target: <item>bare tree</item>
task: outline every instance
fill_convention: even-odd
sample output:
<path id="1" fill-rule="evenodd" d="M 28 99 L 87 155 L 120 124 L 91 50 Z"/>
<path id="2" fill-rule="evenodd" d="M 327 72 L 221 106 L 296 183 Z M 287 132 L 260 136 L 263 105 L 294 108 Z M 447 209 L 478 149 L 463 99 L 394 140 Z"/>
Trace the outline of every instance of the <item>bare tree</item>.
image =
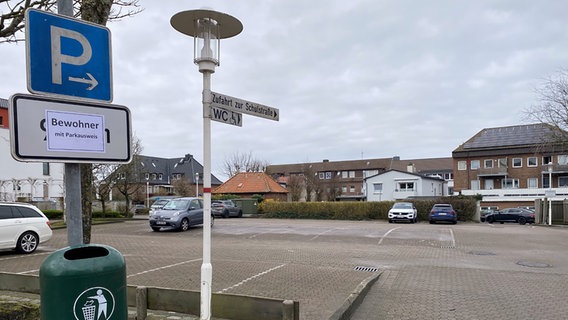
<path id="1" fill-rule="evenodd" d="M 24 19 L 26 9 L 31 8 L 53 12 L 57 12 L 57 0 L 0 0 L 0 42 L 14 42 L 23 41 L 25 23 Z M 119 20 L 123 18 L 135 15 L 143 10 L 139 5 L 137 0 L 74 0 L 73 5 L 76 19 L 80 17 L 84 20 L 100 24 L 105 25 L 108 20 Z"/>
<path id="2" fill-rule="evenodd" d="M 140 161 L 137 159 L 143 150 L 140 139 L 134 137 L 132 143 L 132 149 L 133 159 L 130 163 L 118 165 L 112 175 L 113 179 L 111 182 L 116 190 L 122 195 L 125 201 L 125 213 L 128 217 L 130 214 L 130 204 L 131 200 L 144 189 L 146 184 L 142 183 L 142 178 L 146 173 L 140 169 Z"/>
<path id="3" fill-rule="evenodd" d="M 547 137 L 547 141 L 543 141 L 543 147 L 559 147 L 562 149 L 568 149 L 568 69 L 562 69 L 552 76 L 545 79 L 541 86 L 535 89 L 539 103 L 528 109 L 526 113 L 528 119 L 549 125 L 551 130 Z"/>
<path id="4" fill-rule="evenodd" d="M 241 153 L 238 152 L 229 157 L 225 159 L 223 171 L 227 176 L 231 177 L 241 172 L 264 172 L 266 168 L 269 164 L 267 161 L 260 160 L 253 157 L 252 152 L 247 153 L 249 154 Z"/>
<path id="5" fill-rule="evenodd" d="M 289 192 L 291 196 L 291 201 L 298 201 L 301 199 L 302 193 L 304 189 L 305 180 L 303 176 L 304 175 L 290 175 L 288 179 L 287 185 L 287 189 Z"/>
<path id="6" fill-rule="evenodd" d="M 190 196 L 194 194 L 195 194 L 195 187 L 188 178 L 181 178 L 181 179 L 177 179 L 172 182 L 172 186 L 174 187 L 174 191 L 176 195 L 181 196 Z"/>

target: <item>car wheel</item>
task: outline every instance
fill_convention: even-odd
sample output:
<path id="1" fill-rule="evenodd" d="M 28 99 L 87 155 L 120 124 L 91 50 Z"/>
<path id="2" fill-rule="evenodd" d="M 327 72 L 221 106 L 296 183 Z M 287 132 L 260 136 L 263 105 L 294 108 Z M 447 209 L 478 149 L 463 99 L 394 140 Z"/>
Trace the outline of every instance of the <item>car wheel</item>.
<path id="1" fill-rule="evenodd" d="M 239 210 L 237 217 L 241 218 L 243 215 L 243 214 L 242 210 Z"/>
<path id="2" fill-rule="evenodd" d="M 434 224 L 436 222 L 433 220 L 429 220 L 430 225 L 431 224 Z"/>
<path id="3" fill-rule="evenodd" d="M 410 223 L 412 224 L 416 222 L 415 221 L 414 219 L 410 219 L 409 222 Z"/>
<path id="4" fill-rule="evenodd" d="M 187 218 L 183 218 L 185 219 L 182 219 L 179 229 L 179 230 L 183 232 L 189 230 L 189 228 L 190 224 L 188 219 Z"/>
<path id="5" fill-rule="evenodd" d="M 490 224 L 492 224 L 494 222 L 494 218 L 491 217 L 485 220 Z"/>
<path id="6" fill-rule="evenodd" d="M 224 218 L 228 218 L 229 216 L 229 212 L 228 210 L 224 210 L 222 216 Z"/>
<path id="7" fill-rule="evenodd" d="M 21 253 L 25 253 L 28 254 L 34 252 L 37 248 L 39 241 L 37 234 L 28 231 L 21 235 L 19 239 L 18 240 L 16 250 Z"/>
<path id="8" fill-rule="evenodd" d="M 453 223 L 454 225 L 457 224 L 457 219 L 456 221 L 452 221 L 452 225 Z"/>
<path id="9" fill-rule="evenodd" d="M 525 225 L 527 221 L 526 222 L 526 218 L 522 217 L 520 217 L 518 221 L 520 223 L 518 224 Z"/>
<path id="10" fill-rule="evenodd" d="M 504 221 L 500 221 L 500 224 L 504 224 Z"/>
<path id="11" fill-rule="evenodd" d="M 389 223 L 393 223 L 393 220 L 389 219 L 388 220 Z"/>
<path id="12" fill-rule="evenodd" d="M 156 232 L 160 231 L 161 228 L 159 227 L 151 227 L 152 230 Z"/>

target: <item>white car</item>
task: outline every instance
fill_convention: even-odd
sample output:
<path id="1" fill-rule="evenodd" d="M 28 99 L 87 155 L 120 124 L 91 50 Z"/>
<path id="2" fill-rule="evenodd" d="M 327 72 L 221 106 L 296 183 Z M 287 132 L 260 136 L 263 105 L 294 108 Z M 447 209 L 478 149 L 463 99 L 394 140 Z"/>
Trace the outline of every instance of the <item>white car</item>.
<path id="1" fill-rule="evenodd" d="M 392 223 L 395 221 L 408 221 L 411 223 L 417 222 L 417 210 L 412 202 L 396 202 L 393 206 L 388 213 L 388 223 Z"/>
<path id="2" fill-rule="evenodd" d="M 13 202 L 0 202 L 0 249 L 14 249 L 19 252 L 28 254 L 34 252 L 37 248 L 39 244 L 50 240 L 52 236 L 52 232 L 49 220 L 38 208 L 30 204 Z"/>

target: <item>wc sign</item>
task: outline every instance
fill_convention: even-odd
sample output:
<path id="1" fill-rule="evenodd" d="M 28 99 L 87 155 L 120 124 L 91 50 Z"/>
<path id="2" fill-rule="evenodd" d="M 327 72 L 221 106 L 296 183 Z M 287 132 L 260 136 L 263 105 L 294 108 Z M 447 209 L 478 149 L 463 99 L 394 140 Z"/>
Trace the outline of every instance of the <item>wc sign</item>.
<path id="1" fill-rule="evenodd" d="M 112 102 L 112 76 L 110 30 L 103 26 L 68 17 L 34 9 L 27 9 L 26 14 L 26 43 L 27 77 L 28 90 L 33 93 L 46 93 Z"/>

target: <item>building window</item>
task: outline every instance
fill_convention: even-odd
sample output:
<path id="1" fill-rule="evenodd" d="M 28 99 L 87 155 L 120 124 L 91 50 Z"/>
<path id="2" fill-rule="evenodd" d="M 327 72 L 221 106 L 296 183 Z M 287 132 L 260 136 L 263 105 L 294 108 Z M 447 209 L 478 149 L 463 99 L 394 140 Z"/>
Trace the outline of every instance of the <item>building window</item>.
<path id="1" fill-rule="evenodd" d="M 527 181 L 527 188 L 538 188 L 538 178 L 528 178 Z"/>
<path id="2" fill-rule="evenodd" d="M 350 192 L 353 193 L 355 192 L 355 186 L 350 186 Z"/>
<path id="3" fill-rule="evenodd" d="M 325 175 L 323 172 L 319 172 L 319 179 L 324 179 Z"/>
<path id="4" fill-rule="evenodd" d="M 348 178 L 348 172 L 346 171 L 342 171 L 342 178 Z"/>
<path id="5" fill-rule="evenodd" d="M 543 180 L 542 187 L 545 188 L 550 188 L 549 179 L 548 175 L 543 175 Z"/>
<path id="6" fill-rule="evenodd" d="M 484 160 L 484 168 L 493 168 L 493 160 L 491 159 L 488 159 Z"/>
<path id="7" fill-rule="evenodd" d="M 382 193 L 383 188 L 383 184 L 381 183 L 373 183 L 373 193 L 378 194 L 378 193 Z"/>
<path id="8" fill-rule="evenodd" d="M 471 169 L 474 170 L 479 169 L 480 167 L 480 160 L 471 160 Z"/>
<path id="9" fill-rule="evenodd" d="M 498 167 L 503 168 L 507 168 L 507 158 L 500 158 L 498 161 Z"/>
<path id="10" fill-rule="evenodd" d="M 471 190 L 480 190 L 480 181 L 478 180 L 471 180 Z"/>
<path id="11" fill-rule="evenodd" d="M 467 162 L 465 161 L 458 161 L 458 170 L 463 171 L 461 170 L 466 170 L 467 168 Z"/>
<path id="12" fill-rule="evenodd" d="M 355 178 L 355 171 L 349 171 L 349 178 Z"/>
<path id="13" fill-rule="evenodd" d="M 347 188 L 348 187 L 344 186 L 342 188 L 342 193 L 346 193 L 347 192 Z"/>
<path id="14" fill-rule="evenodd" d="M 325 172 L 325 179 L 329 180 L 330 179 L 332 178 L 332 173 L 330 172 Z"/>
<path id="15" fill-rule="evenodd" d="M 160 180 L 163 180 L 163 175 L 161 172 L 158 176 L 159 181 Z"/>
<path id="16" fill-rule="evenodd" d="M 398 185 L 398 189 L 401 191 L 410 191 L 414 190 L 414 182 L 399 182 Z"/>
<path id="17" fill-rule="evenodd" d="M 557 187 L 568 187 L 568 176 L 562 176 L 558 178 L 558 180 L 559 186 Z"/>
<path id="18" fill-rule="evenodd" d="M 528 157 L 527 160 L 527 166 L 530 167 L 534 167 L 538 166 L 538 161 L 537 157 Z"/>
<path id="19" fill-rule="evenodd" d="M 0 115 L 0 126 L 4 126 L 3 119 L 2 115 L 1 117 Z"/>
<path id="20" fill-rule="evenodd" d="M 542 159 L 543 159 L 542 161 L 543 165 L 548 165 L 546 164 L 552 163 L 552 156 L 543 156 Z"/>
<path id="21" fill-rule="evenodd" d="M 126 174 L 124 173 L 119 173 L 118 177 L 120 178 L 118 179 L 126 179 Z"/>
<path id="22" fill-rule="evenodd" d="M 43 175 L 49 176 L 50 174 L 50 168 L 49 163 L 45 162 L 43 164 Z"/>
<path id="23" fill-rule="evenodd" d="M 376 175 L 379 173 L 378 170 L 364 170 L 363 172 L 363 176 L 364 178 Z"/>
<path id="24" fill-rule="evenodd" d="M 149 173 L 145 173 L 145 179 L 148 180 L 149 180 L 150 176 L 149 177 Z"/>
<path id="25" fill-rule="evenodd" d="M 518 168 L 522 167 L 522 158 L 513 158 L 512 160 L 512 164 L 513 168 Z"/>
<path id="26" fill-rule="evenodd" d="M 568 155 L 559 155 L 557 156 L 558 162 L 558 164 L 561 165 L 568 165 Z"/>
<path id="27" fill-rule="evenodd" d="M 519 180 L 517 179 L 506 178 L 502 179 L 502 188 L 505 189 L 514 189 L 519 188 Z"/>

